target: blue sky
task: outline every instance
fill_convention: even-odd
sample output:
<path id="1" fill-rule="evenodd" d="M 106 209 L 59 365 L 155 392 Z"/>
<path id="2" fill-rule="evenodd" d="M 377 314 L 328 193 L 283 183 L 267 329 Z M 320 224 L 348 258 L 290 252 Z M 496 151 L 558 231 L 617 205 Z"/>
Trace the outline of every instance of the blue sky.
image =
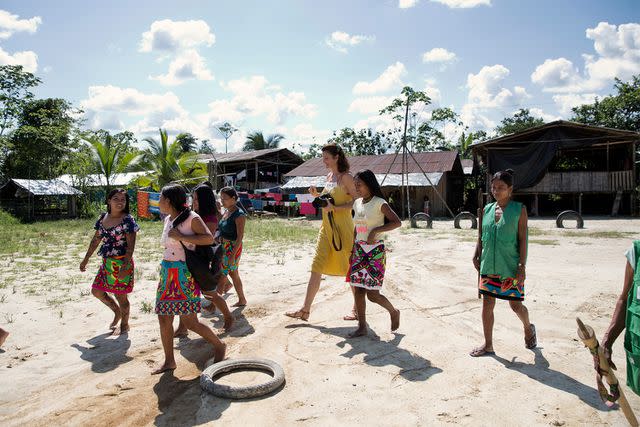
<path id="1" fill-rule="evenodd" d="M 416 108 L 420 120 L 428 120 L 432 107 L 451 106 L 472 129 L 492 129 L 500 119 L 523 107 L 548 120 L 570 117 L 570 107 L 610 93 L 614 75 L 626 79 L 640 72 L 640 4 L 635 0 L 543 0 L 531 1 L 509 0 L 231 1 L 60 1 L 4 0 L 0 6 L 0 64 L 21 63 L 44 80 L 36 96 L 66 98 L 85 110 L 87 127 L 134 131 L 140 138 L 157 133 L 157 127 L 167 128 L 172 135 L 184 130 L 211 140 L 218 151 L 224 151 L 224 143 L 213 127 L 227 119 L 240 129 L 230 142 L 232 149 L 239 148 L 247 131 L 283 132 L 287 146 L 324 142 L 331 132 L 342 127 L 370 127 L 381 130 L 393 125 L 390 118 L 377 116 L 377 110 L 391 100 L 405 84 L 429 93 L 434 103 Z M 461 131 L 451 126 L 450 134 Z"/>

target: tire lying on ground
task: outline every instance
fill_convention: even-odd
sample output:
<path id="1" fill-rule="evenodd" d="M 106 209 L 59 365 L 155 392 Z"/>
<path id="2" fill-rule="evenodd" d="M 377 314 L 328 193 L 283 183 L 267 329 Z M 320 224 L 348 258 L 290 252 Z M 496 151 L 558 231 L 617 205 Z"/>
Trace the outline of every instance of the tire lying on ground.
<path id="1" fill-rule="evenodd" d="M 423 213 L 416 213 L 411 219 L 411 228 L 419 228 L 417 223 L 419 222 L 417 221 L 425 221 L 428 223 L 427 224 L 426 228 L 431 229 L 432 227 L 432 219 L 430 215 Z"/>
<path id="2" fill-rule="evenodd" d="M 216 396 L 231 399 L 242 399 L 258 397 L 269 393 L 277 389 L 284 383 L 285 379 L 284 372 L 281 366 L 275 362 L 267 359 L 256 358 L 252 359 L 246 358 L 244 359 L 231 359 L 213 364 L 205 369 L 200 376 L 200 384 L 202 389 Z M 250 385 L 229 385 L 217 384 L 214 379 L 222 374 L 247 369 L 265 371 L 271 374 L 272 378 L 265 382 L 260 384 Z"/>
<path id="3" fill-rule="evenodd" d="M 567 210 L 562 212 L 557 216 L 556 223 L 557 228 L 564 228 L 563 220 L 577 220 L 577 228 L 580 229 L 584 228 L 584 222 L 582 216 L 578 212 L 571 210 Z"/>
<path id="4" fill-rule="evenodd" d="M 460 229 L 460 221 L 463 220 L 471 220 L 471 228 L 473 229 L 477 229 L 478 225 L 477 219 L 475 215 L 470 212 L 466 211 L 463 211 L 456 215 L 454 219 L 454 226 L 456 229 Z"/>

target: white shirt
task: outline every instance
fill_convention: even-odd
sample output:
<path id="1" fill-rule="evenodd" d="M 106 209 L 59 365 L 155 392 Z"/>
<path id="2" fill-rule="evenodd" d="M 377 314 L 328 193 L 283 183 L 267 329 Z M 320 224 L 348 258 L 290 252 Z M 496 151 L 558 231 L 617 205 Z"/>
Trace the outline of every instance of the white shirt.
<path id="1" fill-rule="evenodd" d="M 354 215 L 353 219 L 356 232 L 356 241 L 367 241 L 371 229 L 384 225 L 385 216 L 382 210 L 382 206 L 387 203 L 384 199 L 375 196 L 365 204 L 363 198 L 359 198 L 355 200 L 353 205 Z"/>

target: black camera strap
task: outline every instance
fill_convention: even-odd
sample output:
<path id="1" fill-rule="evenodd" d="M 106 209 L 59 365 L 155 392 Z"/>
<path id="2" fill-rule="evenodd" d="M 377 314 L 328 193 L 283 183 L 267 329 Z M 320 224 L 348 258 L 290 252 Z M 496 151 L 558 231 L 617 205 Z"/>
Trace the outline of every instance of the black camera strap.
<path id="1" fill-rule="evenodd" d="M 342 250 L 342 242 L 340 234 L 334 219 L 333 212 L 329 212 L 328 217 L 330 224 L 332 232 L 332 242 L 334 249 L 338 252 Z M 339 248 L 336 242 L 336 234 L 338 236 Z"/>

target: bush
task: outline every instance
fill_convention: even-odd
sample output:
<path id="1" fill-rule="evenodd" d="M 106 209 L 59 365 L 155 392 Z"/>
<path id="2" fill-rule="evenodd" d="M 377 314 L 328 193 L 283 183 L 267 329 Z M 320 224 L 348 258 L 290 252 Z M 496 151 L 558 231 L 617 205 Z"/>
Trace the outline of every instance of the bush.
<path id="1" fill-rule="evenodd" d="M 0 226 L 8 226 L 13 225 L 20 224 L 20 221 L 18 219 L 7 212 L 0 209 Z"/>

